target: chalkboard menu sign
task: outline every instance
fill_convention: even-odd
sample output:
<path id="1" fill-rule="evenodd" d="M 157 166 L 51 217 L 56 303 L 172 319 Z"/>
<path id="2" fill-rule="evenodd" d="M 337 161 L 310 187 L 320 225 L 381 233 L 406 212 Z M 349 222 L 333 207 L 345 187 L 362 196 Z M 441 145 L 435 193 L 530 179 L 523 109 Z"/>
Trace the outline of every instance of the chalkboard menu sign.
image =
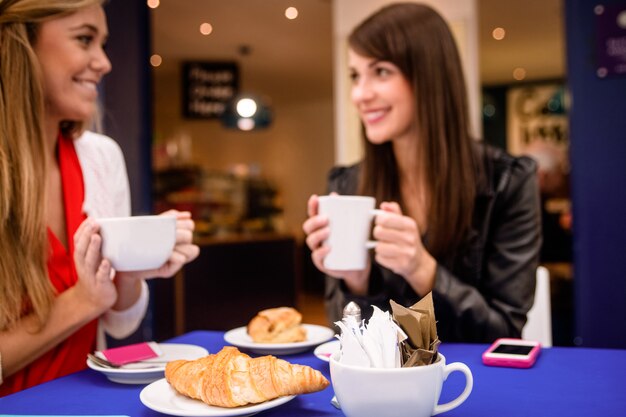
<path id="1" fill-rule="evenodd" d="M 238 92 L 239 80 L 238 68 L 236 62 L 211 62 L 207 61 L 199 62 L 183 62 L 183 116 L 190 118 L 220 118 L 228 103 Z"/>

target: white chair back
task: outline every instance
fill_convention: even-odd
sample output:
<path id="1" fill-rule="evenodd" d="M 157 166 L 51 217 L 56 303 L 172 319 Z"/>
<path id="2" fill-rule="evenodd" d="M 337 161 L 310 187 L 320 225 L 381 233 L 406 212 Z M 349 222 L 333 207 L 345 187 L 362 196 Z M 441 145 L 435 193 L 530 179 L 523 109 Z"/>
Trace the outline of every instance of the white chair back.
<path id="1" fill-rule="evenodd" d="M 523 329 L 522 334 L 523 339 L 539 341 L 543 347 L 552 347 L 551 298 L 549 272 L 544 266 L 539 266 L 536 275 L 536 286 L 534 303 L 527 316 L 527 322 Z"/>

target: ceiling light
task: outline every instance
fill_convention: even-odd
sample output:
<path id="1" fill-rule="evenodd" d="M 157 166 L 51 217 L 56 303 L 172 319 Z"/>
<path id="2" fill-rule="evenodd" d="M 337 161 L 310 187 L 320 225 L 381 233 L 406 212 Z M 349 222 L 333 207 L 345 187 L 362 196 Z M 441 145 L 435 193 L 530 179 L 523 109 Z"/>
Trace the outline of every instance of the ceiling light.
<path id="1" fill-rule="evenodd" d="M 506 32 L 504 28 L 500 27 L 496 27 L 492 32 L 492 37 L 496 40 L 501 40 L 505 38 Z"/>
<path id="2" fill-rule="evenodd" d="M 222 123 L 225 127 L 234 128 L 245 131 L 267 128 L 272 123 L 272 112 L 267 100 L 258 96 L 250 94 L 240 94 L 235 97 L 227 104 L 225 109 L 221 116 Z"/>
<path id="3" fill-rule="evenodd" d="M 160 6 L 160 1 L 158 0 L 147 0 L 147 4 L 149 8 L 155 9 Z"/>
<path id="4" fill-rule="evenodd" d="M 200 25 L 200 33 L 203 35 L 209 35 L 211 32 L 212 34 L 213 29 L 211 24 L 205 22 Z"/>
<path id="5" fill-rule="evenodd" d="M 298 12 L 297 8 L 293 7 L 288 7 L 285 11 L 285 15 L 288 19 L 292 20 L 297 18 L 298 14 Z"/>
<path id="6" fill-rule="evenodd" d="M 267 98 L 255 94 L 247 93 L 239 93 L 233 97 L 228 101 L 220 118 L 224 127 L 238 129 L 243 131 L 247 131 L 261 129 L 269 127 L 272 122 L 272 112 L 269 101 Z M 251 46 L 243 44 L 238 47 L 239 54 L 243 57 L 251 55 Z"/>
<path id="7" fill-rule="evenodd" d="M 255 101 L 251 98 L 242 98 L 237 102 L 236 107 L 237 112 L 241 117 L 246 118 L 252 117 L 256 113 L 257 109 L 257 105 Z"/>
<path id="8" fill-rule="evenodd" d="M 157 54 L 153 54 L 150 58 L 150 63 L 153 67 L 157 67 L 161 65 L 162 61 L 162 57 L 161 56 Z"/>

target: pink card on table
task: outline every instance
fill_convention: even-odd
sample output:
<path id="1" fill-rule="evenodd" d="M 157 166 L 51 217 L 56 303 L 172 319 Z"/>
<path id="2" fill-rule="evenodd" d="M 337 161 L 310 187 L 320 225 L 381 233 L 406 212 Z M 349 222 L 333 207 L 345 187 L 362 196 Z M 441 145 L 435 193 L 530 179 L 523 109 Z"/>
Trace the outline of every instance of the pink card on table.
<path id="1" fill-rule="evenodd" d="M 104 357 L 111 362 L 117 365 L 123 365 L 129 363 L 145 360 L 157 357 L 161 354 L 161 352 L 156 342 L 143 342 L 135 344 L 103 350 L 101 352 Z"/>

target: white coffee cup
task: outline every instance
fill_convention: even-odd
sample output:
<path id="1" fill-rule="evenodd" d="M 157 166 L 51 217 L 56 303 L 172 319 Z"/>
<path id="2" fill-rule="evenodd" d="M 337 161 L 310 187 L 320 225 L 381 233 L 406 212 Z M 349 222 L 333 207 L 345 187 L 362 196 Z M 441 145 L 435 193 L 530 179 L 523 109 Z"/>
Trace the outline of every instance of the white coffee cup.
<path id="1" fill-rule="evenodd" d="M 330 247 L 330 251 L 324 259 L 324 267 L 330 270 L 364 270 L 368 259 L 367 248 L 374 247 L 376 242 L 368 240 L 371 230 L 371 223 L 374 217 L 381 210 L 374 210 L 376 200 L 372 197 L 362 196 L 328 195 L 319 197 L 319 213 L 329 218 L 330 236 L 324 243 Z"/>
<path id="2" fill-rule="evenodd" d="M 346 365 L 338 362 L 340 352 L 335 352 L 330 359 L 330 367 L 331 381 L 336 397 L 343 412 L 348 417 L 378 417 L 383 416 L 406 417 L 428 417 L 454 409 L 466 400 L 473 388 L 473 377 L 471 371 L 465 364 L 457 362 L 446 365 L 446 358 L 439 353 L 437 361 L 430 365 L 402 368 L 369 368 Z M 453 400 L 444 404 L 438 404 L 443 384 L 449 374 L 455 371 L 460 371 L 465 375 L 466 381 L 464 391 Z"/>
<path id="3" fill-rule="evenodd" d="M 95 219 L 100 227 L 100 234 L 102 238 L 102 255 L 111 262 L 113 268 L 119 271 L 128 271 L 149 270 L 158 268 L 164 264 L 170 256 L 174 247 L 176 238 L 176 217 L 172 216 L 138 216 Z"/>

